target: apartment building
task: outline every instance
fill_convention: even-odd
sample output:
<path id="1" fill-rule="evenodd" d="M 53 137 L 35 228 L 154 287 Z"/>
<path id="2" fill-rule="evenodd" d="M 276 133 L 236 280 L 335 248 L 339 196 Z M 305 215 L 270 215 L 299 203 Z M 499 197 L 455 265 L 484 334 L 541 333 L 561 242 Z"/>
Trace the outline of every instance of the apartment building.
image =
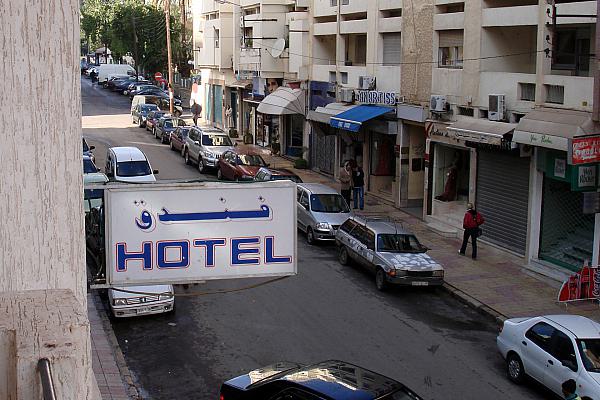
<path id="1" fill-rule="evenodd" d="M 431 84 L 431 66 L 430 62 L 433 13 L 433 1 L 417 0 L 410 2 L 399 0 L 313 0 L 311 29 L 310 104 L 309 118 L 311 129 L 311 165 L 322 172 L 336 176 L 346 160 L 355 162 L 364 169 L 366 177 L 366 191 L 402 207 L 421 206 L 423 198 L 425 142 L 424 125 Z"/>
<path id="2" fill-rule="evenodd" d="M 432 116 L 427 125 L 427 181 L 424 187 L 424 218 L 441 231 L 452 233 L 462 228 L 462 218 L 467 202 L 473 203 L 486 216 L 483 239 L 524 257 L 533 267 L 577 270 L 586 260 L 598 264 L 598 245 L 594 246 L 594 216 L 582 213 L 583 192 L 597 189 L 597 164 L 573 165 L 568 156 L 568 147 L 573 137 L 599 131 L 591 118 L 595 61 L 591 55 L 596 47 L 596 1 L 557 1 L 555 7 L 544 0 L 483 0 L 471 1 L 435 0 L 432 79 L 430 111 Z"/>

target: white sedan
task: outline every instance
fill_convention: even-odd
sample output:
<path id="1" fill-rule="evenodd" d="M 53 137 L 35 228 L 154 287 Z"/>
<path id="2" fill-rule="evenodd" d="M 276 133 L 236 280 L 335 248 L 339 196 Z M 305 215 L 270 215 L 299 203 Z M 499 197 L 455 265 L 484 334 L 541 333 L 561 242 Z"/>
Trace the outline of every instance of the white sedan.
<path id="1" fill-rule="evenodd" d="M 497 339 L 497 345 L 500 352 L 506 360 L 508 377 L 515 383 L 522 383 L 526 375 L 535 379 L 558 395 L 562 396 L 561 384 L 570 378 L 577 382 L 577 395 L 588 396 L 595 399 L 600 398 L 600 324 L 585 317 L 573 315 L 551 315 L 529 318 L 516 318 L 506 320 Z"/>

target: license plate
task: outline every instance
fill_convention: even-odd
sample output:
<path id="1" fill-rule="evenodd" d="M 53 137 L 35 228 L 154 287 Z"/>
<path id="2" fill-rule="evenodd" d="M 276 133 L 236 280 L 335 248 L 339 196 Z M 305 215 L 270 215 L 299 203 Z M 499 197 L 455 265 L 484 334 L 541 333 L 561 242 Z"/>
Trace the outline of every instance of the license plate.
<path id="1" fill-rule="evenodd" d="M 137 313 L 140 314 L 148 313 L 150 310 L 150 308 L 148 307 L 142 307 L 137 309 Z"/>
<path id="2" fill-rule="evenodd" d="M 428 282 L 411 282 L 412 286 L 428 286 Z"/>

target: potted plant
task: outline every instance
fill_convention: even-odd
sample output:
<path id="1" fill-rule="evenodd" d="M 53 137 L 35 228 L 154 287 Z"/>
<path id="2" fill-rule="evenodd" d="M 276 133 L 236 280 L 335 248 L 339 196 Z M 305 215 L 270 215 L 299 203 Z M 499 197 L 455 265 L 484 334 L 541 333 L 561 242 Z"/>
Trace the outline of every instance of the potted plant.
<path id="1" fill-rule="evenodd" d="M 307 169 L 308 167 L 308 161 L 303 158 L 299 158 L 294 161 L 294 168 L 299 169 Z"/>

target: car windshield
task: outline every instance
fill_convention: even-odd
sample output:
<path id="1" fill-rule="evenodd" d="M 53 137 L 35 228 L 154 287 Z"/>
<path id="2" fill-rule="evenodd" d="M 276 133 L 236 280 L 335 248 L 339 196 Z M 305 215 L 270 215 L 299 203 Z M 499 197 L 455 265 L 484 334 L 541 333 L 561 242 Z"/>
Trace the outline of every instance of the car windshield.
<path id="1" fill-rule="evenodd" d="M 141 106 L 142 111 L 147 111 L 156 110 L 159 108 L 156 105 L 152 104 L 145 104 Z"/>
<path id="2" fill-rule="evenodd" d="M 212 135 L 204 134 L 202 137 L 202 144 L 206 146 L 232 146 L 232 144 L 228 136 L 222 135 Z"/>
<path id="3" fill-rule="evenodd" d="M 423 253 L 427 250 L 426 247 L 422 246 L 414 235 L 406 234 L 379 234 L 377 237 L 377 250 L 381 252 L 417 253 Z"/>
<path id="4" fill-rule="evenodd" d="M 149 165 L 147 161 L 129 161 L 125 162 L 117 162 L 117 175 L 123 177 L 130 177 L 150 175 L 152 172 Z"/>
<path id="5" fill-rule="evenodd" d="M 238 165 L 255 166 L 266 166 L 265 162 L 260 155 L 239 155 L 237 161 Z"/>
<path id="6" fill-rule="evenodd" d="M 154 119 L 159 119 L 166 114 L 164 113 L 156 113 L 151 117 Z"/>
<path id="7" fill-rule="evenodd" d="M 98 172 L 96 167 L 92 161 L 93 160 L 89 159 L 85 158 L 87 159 L 83 159 L 83 172 L 86 173 L 93 173 Z"/>
<path id="8" fill-rule="evenodd" d="M 600 339 L 578 339 L 577 343 L 583 364 L 587 371 L 593 372 L 600 373 Z"/>
<path id="9" fill-rule="evenodd" d="M 310 197 L 311 209 L 313 212 L 332 213 L 346 213 L 350 212 L 349 208 L 342 196 L 338 194 L 312 194 Z"/>
<path id="10" fill-rule="evenodd" d="M 165 128 L 173 128 L 173 121 L 171 120 L 165 120 L 164 125 Z"/>

